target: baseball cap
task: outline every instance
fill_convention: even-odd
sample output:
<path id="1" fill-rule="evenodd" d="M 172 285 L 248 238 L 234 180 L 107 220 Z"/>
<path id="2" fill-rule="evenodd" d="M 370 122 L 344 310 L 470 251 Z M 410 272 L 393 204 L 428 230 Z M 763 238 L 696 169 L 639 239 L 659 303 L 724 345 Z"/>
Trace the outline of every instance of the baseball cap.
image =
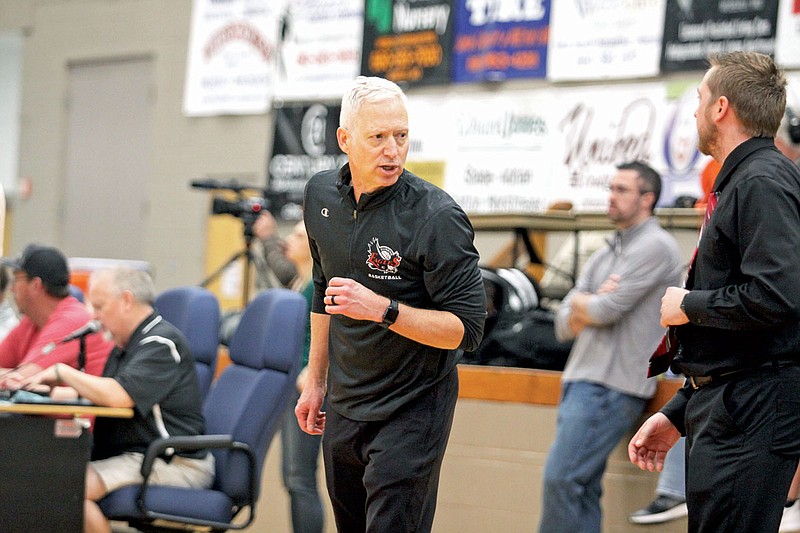
<path id="1" fill-rule="evenodd" d="M 45 284 L 57 287 L 66 287 L 69 283 L 70 276 L 66 258 L 59 250 L 53 247 L 34 244 L 29 244 L 18 258 L 3 258 L 1 263 L 14 269 L 24 271 L 30 278 L 39 277 Z"/>

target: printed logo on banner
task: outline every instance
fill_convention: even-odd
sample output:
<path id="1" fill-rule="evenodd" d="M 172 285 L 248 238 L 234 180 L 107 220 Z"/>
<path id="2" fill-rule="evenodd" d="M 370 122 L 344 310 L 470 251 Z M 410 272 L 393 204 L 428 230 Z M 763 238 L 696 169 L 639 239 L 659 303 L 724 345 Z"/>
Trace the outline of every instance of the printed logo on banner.
<path id="1" fill-rule="evenodd" d="M 340 106 L 316 103 L 284 106 L 274 109 L 275 122 L 272 155 L 268 163 L 268 182 L 272 212 L 284 220 L 297 220 L 301 218 L 303 194 L 306 182 L 316 173 L 325 170 L 341 168 L 347 161 L 347 156 L 340 151 L 336 135 Z"/>
<path id="2" fill-rule="evenodd" d="M 375 25 L 377 32 L 381 34 L 386 34 L 390 32 L 392 28 L 392 0 L 368 0 L 367 13 L 367 20 Z"/>
<path id="3" fill-rule="evenodd" d="M 325 139 L 328 111 L 326 106 L 319 104 L 313 104 L 306 112 L 303 117 L 301 127 L 301 139 L 302 145 L 306 153 L 311 156 L 322 156 L 325 152 L 326 146 Z"/>
<path id="4" fill-rule="evenodd" d="M 685 195 L 698 197 L 699 193 L 698 164 L 702 156 L 697 147 L 698 139 L 696 121 L 694 117 L 694 112 L 697 106 L 696 88 L 690 86 L 681 95 L 669 104 L 664 130 L 663 155 L 666 167 L 662 175 L 662 192 L 660 205 L 665 206 L 672 205 L 676 197 Z"/>
<path id="5" fill-rule="evenodd" d="M 677 175 L 682 175 L 692 170 L 700 155 L 697 145 L 698 139 L 696 122 L 694 112 L 697 106 L 697 99 L 695 90 L 690 88 L 683 92 L 681 96 L 675 100 L 669 108 L 665 129 L 665 136 L 663 149 L 665 161 L 670 172 Z"/>

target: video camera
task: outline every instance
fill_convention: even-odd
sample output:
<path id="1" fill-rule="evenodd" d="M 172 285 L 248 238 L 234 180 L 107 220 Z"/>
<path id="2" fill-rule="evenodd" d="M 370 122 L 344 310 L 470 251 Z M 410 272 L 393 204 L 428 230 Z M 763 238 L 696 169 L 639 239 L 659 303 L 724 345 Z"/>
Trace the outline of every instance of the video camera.
<path id="1" fill-rule="evenodd" d="M 264 189 L 252 186 L 239 184 L 235 179 L 226 182 L 210 179 L 205 180 L 193 180 L 190 185 L 194 188 L 234 192 L 239 196 L 239 200 L 229 200 L 219 197 L 213 199 L 211 211 L 212 215 L 227 214 L 240 218 L 245 226 L 245 236 L 252 236 L 252 226 L 261 213 L 270 209 L 270 202 L 262 196 L 245 196 L 245 192 L 250 191 L 264 195 L 268 192 Z"/>
<path id="2" fill-rule="evenodd" d="M 247 222 L 251 219 L 254 221 L 261 213 L 269 208 L 269 204 L 265 198 L 255 197 L 246 197 L 236 201 L 230 201 L 218 197 L 213 199 L 212 208 L 211 213 L 215 215 L 220 214 L 229 214 L 240 218 Z"/>

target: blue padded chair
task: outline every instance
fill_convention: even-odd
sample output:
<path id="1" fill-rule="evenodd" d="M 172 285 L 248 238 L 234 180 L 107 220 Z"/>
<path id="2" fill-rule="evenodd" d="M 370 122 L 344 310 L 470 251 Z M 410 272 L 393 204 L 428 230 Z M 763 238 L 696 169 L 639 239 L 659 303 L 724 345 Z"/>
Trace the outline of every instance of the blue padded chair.
<path id="1" fill-rule="evenodd" d="M 178 328 L 188 340 L 190 351 L 194 359 L 201 394 L 201 398 L 205 399 L 215 374 L 219 347 L 219 332 L 221 324 L 221 314 L 217 297 L 210 290 L 197 286 L 183 286 L 166 290 L 157 296 L 153 307 L 169 322 Z"/>
<path id="2" fill-rule="evenodd" d="M 231 365 L 226 367 L 212 387 L 204 405 L 207 434 L 196 437 L 176 437 L 160 439 L 152 444 L 146 453 L 142 468 L 145 483 L 141 486 L 124 487 L 109 494 L 99 504 L 108 519 L 128 522 L 133 527 L 148 532 L 188 529 L 187 525 L 210 528 L 211 532 L 245 528 L 252 523 L 260 485 L 261 471 L 270 442 L 279 426 L 294 388 L 300 365 L 308 314 L 305 299 L 298 293 L 280 287 L 260 292 L 246 308 L 230 344 Z M 155 457 L 170 447 L 185 450 L 210 448 L 215 456 L 216 474 L 213 486 L 208 489 L 190 489 L 146 484 Z M 237 517 L 245 508 L 249 509 L 246 516 Z"/>

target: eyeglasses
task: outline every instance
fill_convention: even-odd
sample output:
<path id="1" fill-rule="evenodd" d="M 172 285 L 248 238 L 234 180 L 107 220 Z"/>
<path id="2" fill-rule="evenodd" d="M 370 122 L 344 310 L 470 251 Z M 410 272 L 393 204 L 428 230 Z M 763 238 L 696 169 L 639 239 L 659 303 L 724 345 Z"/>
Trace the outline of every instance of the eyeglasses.
<path id="1" fill-rule="evenodd" d="M 613 194 L 622 195 L 632 192 L 637 192 L 640 196 L 645 194 L 654 191 L 646 190 L 642 190 L 620 186 L 614 185 L 610 185 L 608 188 L 609 192 Z"/>

